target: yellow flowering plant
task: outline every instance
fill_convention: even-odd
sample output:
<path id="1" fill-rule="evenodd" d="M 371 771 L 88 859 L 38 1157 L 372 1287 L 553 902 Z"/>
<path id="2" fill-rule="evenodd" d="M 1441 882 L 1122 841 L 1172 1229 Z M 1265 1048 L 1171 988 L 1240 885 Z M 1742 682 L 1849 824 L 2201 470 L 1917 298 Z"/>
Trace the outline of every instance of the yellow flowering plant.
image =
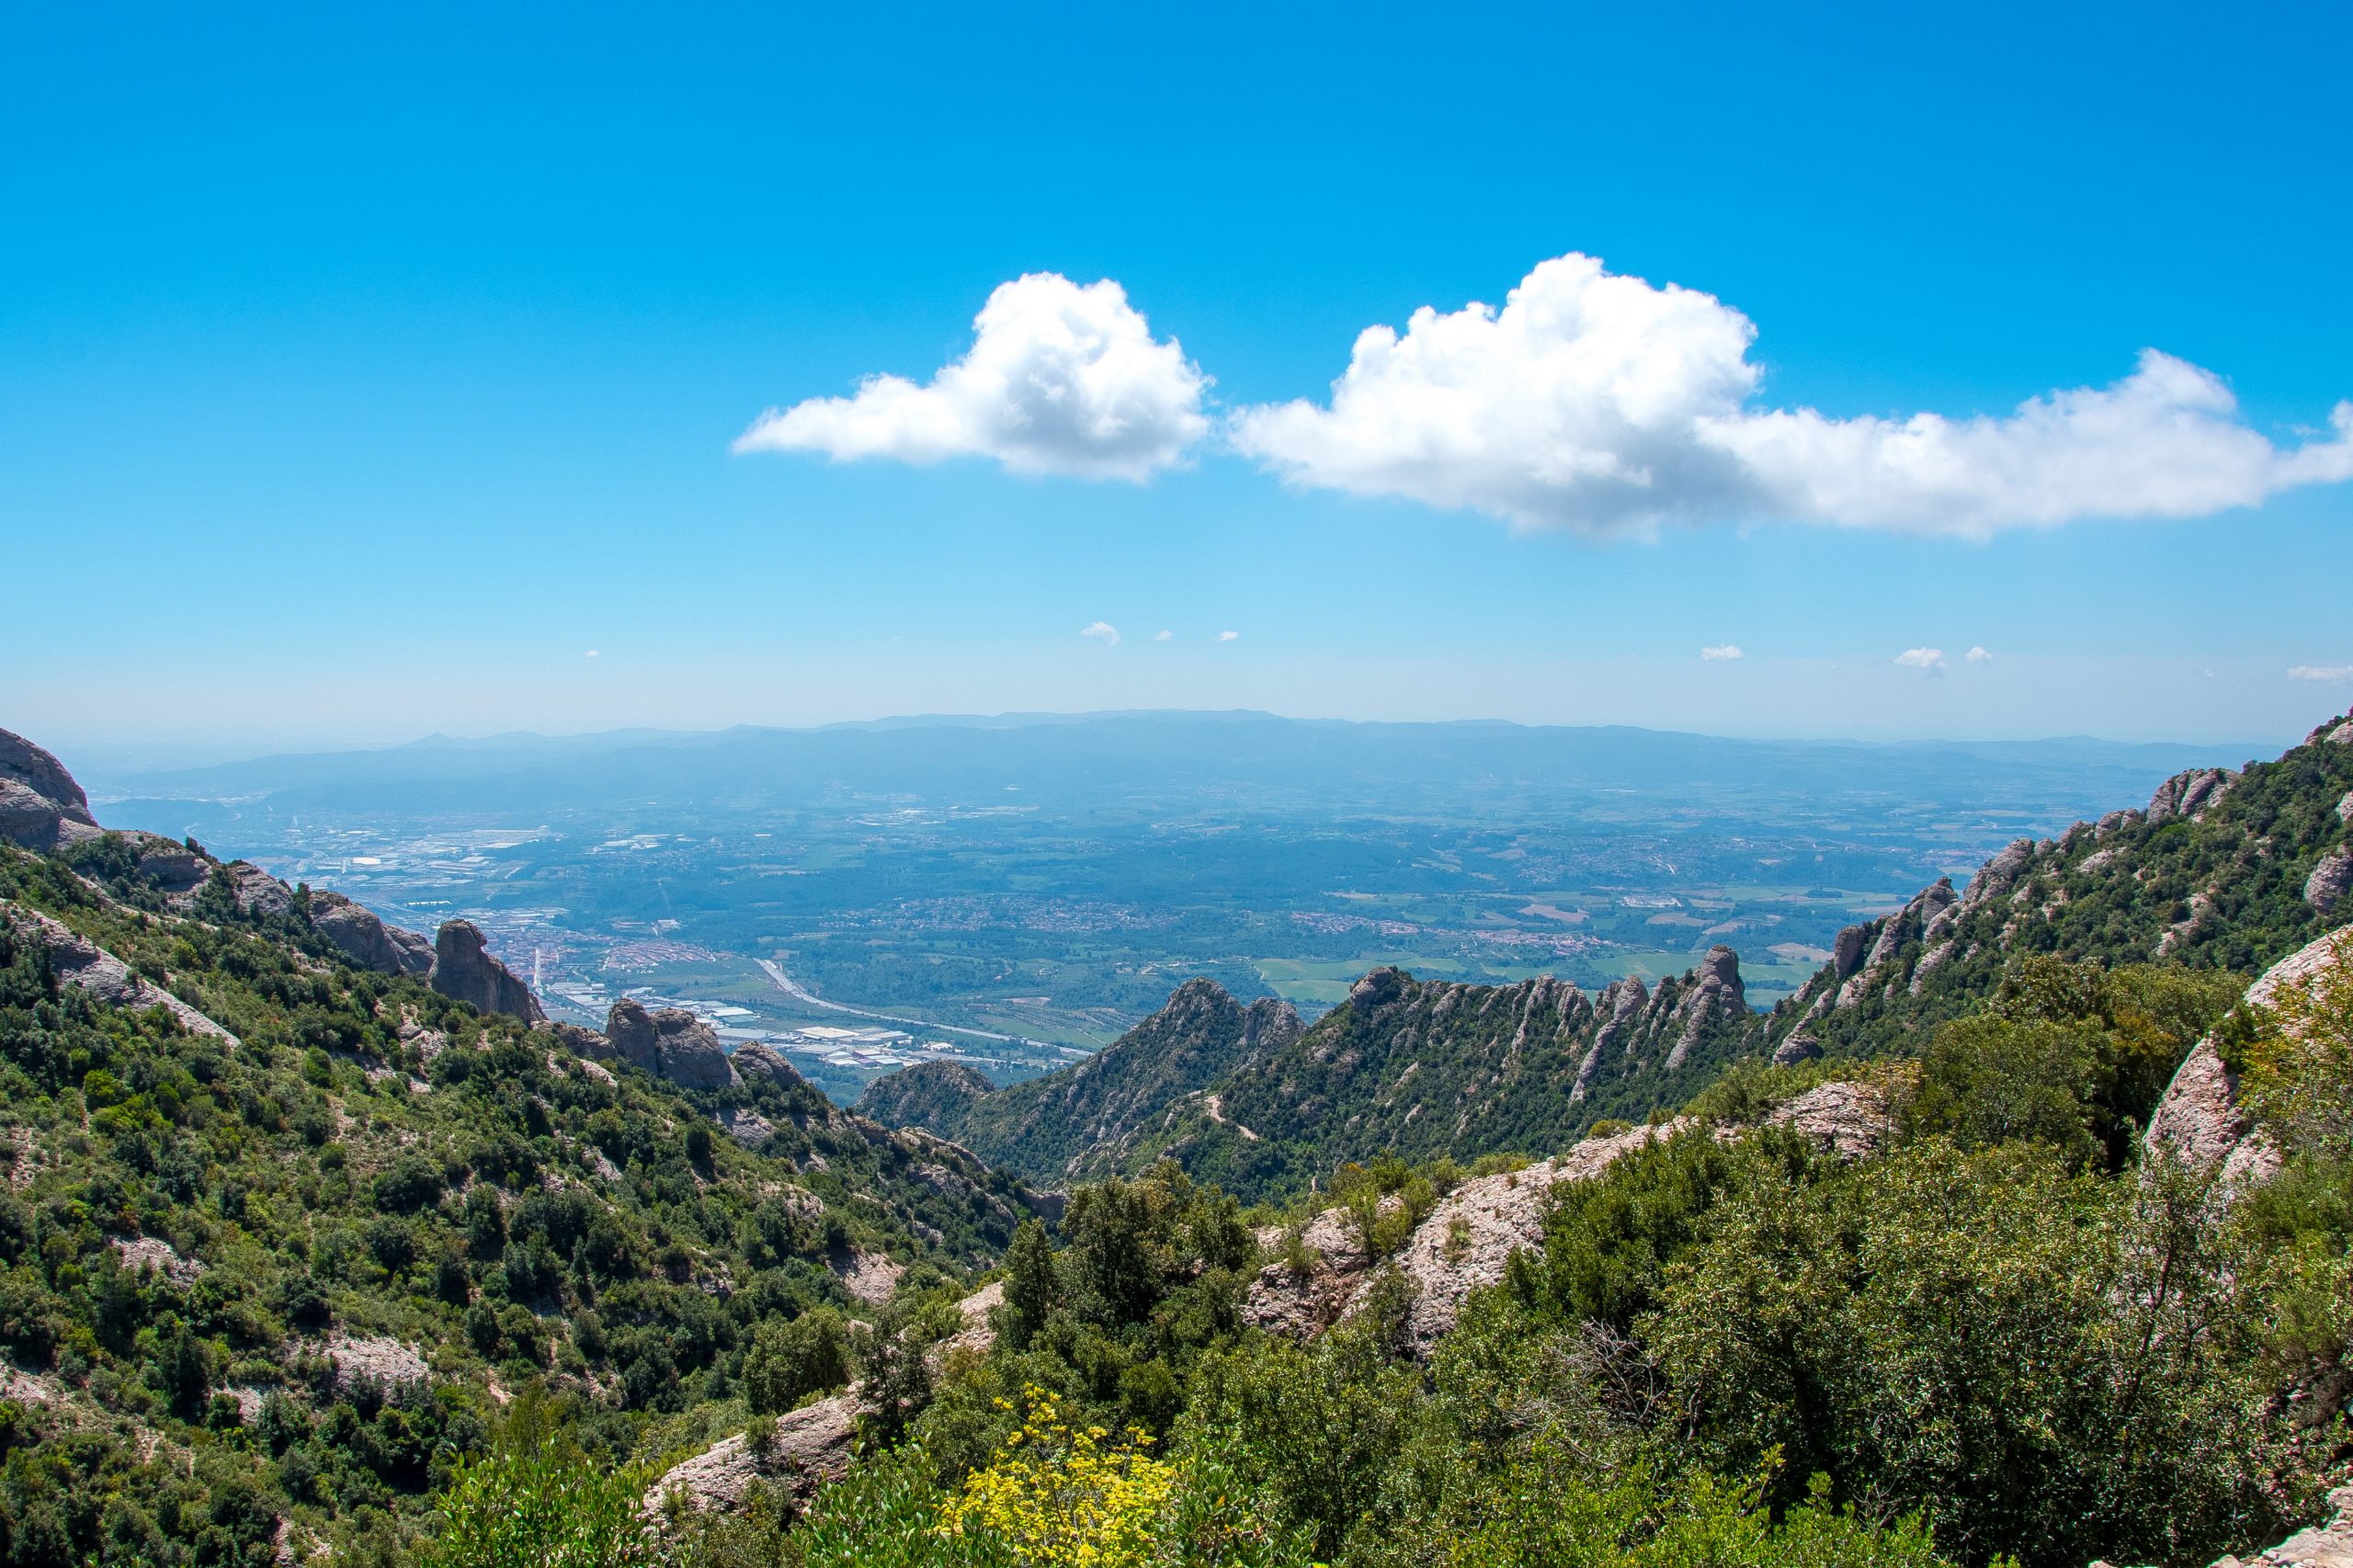
<path id="1" fill-rule="evenodd" d="M 1024 1389 L 1021 1424 L 996 1449 L 988 1466 L 967 1476 L 962 1491 L 942 1506 L 939 1528 L 945 1538 L 995 1538 L 1011 1546 L 1025 1562 L 1040 1568 L 1141 1568 L 1154 1561 L 1160 1524 L 1177 1482 L 1176 1467 L 1146 1453 L 1153 1438 L 1133 1428 L 1118 1443 L 1103 1426 L 1074 1426 L 1065 1420 L 1059 1396 L 1033 1385 Z"/>

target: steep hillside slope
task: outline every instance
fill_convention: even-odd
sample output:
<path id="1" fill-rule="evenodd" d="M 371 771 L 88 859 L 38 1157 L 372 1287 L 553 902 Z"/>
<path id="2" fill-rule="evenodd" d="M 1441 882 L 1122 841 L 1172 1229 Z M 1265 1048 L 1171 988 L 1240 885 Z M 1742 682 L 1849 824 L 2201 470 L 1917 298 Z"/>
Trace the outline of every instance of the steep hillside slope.
<path id="1" fill-rule="evenodd" d="M 2038 953 L 2117 964 L 2164 960 L 2252 974 L 2314 939 L 2353 908 L 2353 722 L 2338 717 L 2273 762 L 2252 764 L 2242 773 L 2199 769 L 2167 780 L 2144 809 L 2118 810 L 2048 841 L 2020 840 L 1989 861 L 1960 893 L 1940 881 L 1894 913 L 1840 933 L 1833 960 L 1772 1011 L 1764 1042 L 1782 1057 L 1876 1054 L 1914 1049 L 1928 1028 L 1982 1005 L 2014 955 Z"/>
<path id="2" fill-rule="evenodd" d="M 399 961 L 414 944 L 382 943 L 389 974 L 353 963 L 342 941 L 312 920 L 322 900 L 169 841 L 131 841 L 19 798 L 16 816 L 51 852 L 0 846 L 0 1338 L 14 1367 L 0 1369 L 0 1541 L 17 1562 L 262 1562 L 278 1546 L 403 1526 L 457 1458 L 479 1447 L 499 1402 L 535 1381 L 578 1399 L 608 1458 L 627 1457 L 651 1425 L 726 1399 L 755 1371 L 754 1327 L 829 1308 L 846 1317 L 906 1274 L 931 1282 L 1000 1253 L 1027 1210 L 1020 1188 L 949 1146 L 843 1113 L 784 1070 L 734 1073 L 697 1093 L 643 1070 L 601 1035 L 539 1027 L 443 995 Z"/>
<path id="3" fill-rule="evenodd" d="M 983 1158 L 1040 1180 L 1059 1180 L 1092 1168 L 1096 1150 L 1120 1142 L 1172 1102 L 1298 1040 L 1302 1026 L 1289 1003 L 1264 998 L 1245 1007 L 1213 982 L 1197 978 L 1179 987 L 1159 1011 L 1095 1056 L 1060 1072 L 995 1091 L 973 1071 L 936 1063 L 909 1068 L 875 1081 L 860 1098 L 858 1109 L 893 1126 L 920 1126 L 965 1146 Z"/>

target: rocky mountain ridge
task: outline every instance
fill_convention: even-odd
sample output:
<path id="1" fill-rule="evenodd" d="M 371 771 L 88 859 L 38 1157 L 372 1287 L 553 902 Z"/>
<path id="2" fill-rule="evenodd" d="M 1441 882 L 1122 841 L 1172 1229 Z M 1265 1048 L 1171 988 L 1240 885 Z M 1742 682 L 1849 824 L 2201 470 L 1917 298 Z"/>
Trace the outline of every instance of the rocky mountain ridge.
<path id="1" fill-rule="evenodd" d="M 1196 978 L 1180 985 L 1158 1012 L 1102 1051 L 1066 1069 L 996 1090 L 972 1069 L 948 1063 L 922 1063 L 877 1079 L 861 1096 L 858 1108 L 891 1125 L 921 1125 L 987 1159 L 1047 1183 L 1080 1179 L 1102 1168 L 1102 1150 L 1118 1145 L 1143 1119 L 1299 1040 L 1302 1022 L 1290 1005 L 1269 997 L 1244 1006 L 1212 981 Z"/>
<path id="2" fill-rule="evenodd" d="M 2194 768 L 2165 780 L 2143 809 L 2119 809 L 2046 841 L 2018 840 L 1987 861 L 1961 892 L 1940 881 L 1893 912 L 1839 933 L 1832 960 L 1773 1010 L 1763 1029 L 1762 1047 L 1785 1062 L 1821 1053 L 1853 1055 L 1915 1050 L 1928 1029 L 1983 1001 L 2013 955 L 2037 952 L 2115 964 L 2163 960 L 2255 973 L 2326 931 L 2353 885 L 2353 719 L 2332 718 L 2272 763 L 2252 762 L 2241 772 Z"/>
<path id="3" fill-rule="evenodd" d="M 1414 1158 L 1560 1148 L 1598 1119 L 1679 1104 L 1749 1042 L 1757 1021 L 1747 1006 L 1736 953 L 1719 945 L 1682 977 L 1614 982 L 1596 997 L 1548 976 L 1504 987 L 1420 982 L 1395 967 L 1369 972 L 1341 1006 L 1303 1030 L 1288 1005 L 1265 999 L 1245 1008 L 1209 980 L 1188 981 L 1159 1013 L 1090 1061 L 1005 1090 L 983 1090 L 978 1074 L 927 1064 L 888 1075 L 870 1086 L 859 1108 L 897 1125 L 921 1124 L 1035 1180 L 1080 1181 L 1137 1172 L 1164 1158 L 1245 1198 L 1299 1193 L 1343 1162 L 1392 1153 Z"/>

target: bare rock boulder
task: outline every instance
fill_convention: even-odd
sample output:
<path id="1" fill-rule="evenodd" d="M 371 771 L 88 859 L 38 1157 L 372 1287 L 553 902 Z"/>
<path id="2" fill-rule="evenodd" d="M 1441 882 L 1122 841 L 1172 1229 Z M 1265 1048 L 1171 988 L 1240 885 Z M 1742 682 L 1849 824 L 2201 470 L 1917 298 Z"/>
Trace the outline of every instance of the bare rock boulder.
<path id="1" fill-rule="evenodd" d="M 1846 1160 L 1859 1159 L 1874 1152 L 1893 1136 L 1895 1120 L 1883 1095 L 1873 1085 L 1835 1080 L 1817 1085 L 1768 1112 L 1764 1125 L 1788 1127 Z"/>
<path id="2" fill-rule="evenodd" d="M 47 851 L 98 835 L 100 831 L 90 811 L 85 791 L 53 754 L 15 733 L 0 729 L 0 838 L 28 849 Z"/>
<path id="3" fill-rule="evenodd" d="M 2333 913 L 2353 889 L 2353 846 L 2340 845 L 2319 861 L 2304 884 L 2303 898 L 2313 909 L 2324 915 Z"/>
<path id="4" fill-rule="evenodd" d="M 2146 820 L 2152 826 L 2177 816 L 2196 819 L 2207 809 L 2221 801 L 2236 778 L 2229 770 L 2216 768 L 2188 769 L 2169 778 L 2157 789 L 2146 812 Z"/>
<path id="5" fill-rule="evenodd" d="M 505 1014 L 529 1023 L 545 1022 L 545 1013 L 528 986 L 488 950 L 481 930 L 469 921 L 454 920 L 442 924 L 437 935 L 430 984 L 438 994 L 472 1006 L 480 1012 Z"/>
<path id="6" fill-rule="evenodd" d="M 313 892 L 311 902 L 312 925 L 353 964 L 385 975 L 423 977 L 432 971 L 435 957 L 433 946 L 421 936 L 392 926 L 349 898 L 332 892 Z"/>
<path id="7" fill-rule="evenodd" d="M 667 1008 L 651 1012 L 633 998 L 624 997 L 609 1010 L 606 1034 L 618 1056 L 643 1071 L 685 1087 L 710 1089 L 729 1087 L 739 1080 L 717 1035 L 710 1027 L 684 1009 Z"/>
<path id="8" fill-rule="evenodd" d="M 805 1080 L 781 1053 L 764 1042 L 753 1041 L 741 1046 L 733 1053 L 732 1061 L 736 1075 L 746 1084 L 768 1083 L 780 1089 L 791 1089 L 804 1085 Z"/>
<path id="9" fill-rule="evenodd" d="M 805 1501 L 822 1484 L 839 1478 L 848 1468 L 858 1415 L 864 1407 L 856 1386 L 843 1393 L 804 1406 L 776 1418 L 758 1448 L 741 1433 L 676 1465 L 658 1479 L 645 1499 L 646 1513 L 657 1517 L 671 1507 L 698 1512 L 732 1513 L 741 1509 L 756 1483 L 782 1486 L 796 1501 Z"/>
<path id="10" fill-rule="evenodd" d="M 222 869 L 228 878 L 233 894 L 239 909 L 247 915 L 268 916 L 283 915 L 292 909 L 293 892 L 286 884 L 259 867 L 243 859 L 231 862 Z"/>
<path id="11" fill-rule="evenodd" d="M 558 1021 L 549 1026 L 559 1044 L 577 1057 L 591 1061 L 611 1060 L 616 1053 L 610 1041 L 603 1033 L 582 1026 Z"/>

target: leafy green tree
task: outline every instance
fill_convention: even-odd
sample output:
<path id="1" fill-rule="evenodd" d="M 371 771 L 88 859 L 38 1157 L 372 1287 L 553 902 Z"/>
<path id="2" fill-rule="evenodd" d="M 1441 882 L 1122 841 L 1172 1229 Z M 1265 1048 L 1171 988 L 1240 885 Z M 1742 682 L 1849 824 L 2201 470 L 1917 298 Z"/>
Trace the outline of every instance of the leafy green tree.
<path id="1" fill-rule="evenodd" d="M 637 1466 L 606 1470 L 551 1442 L 525 1451 L 505 1451 L 461 1465 L 437 1505 L 431 1538 L 420 1553 L 421 1568 L 656 1568 L 675 1561 L 667 1545 L 639 1513 L 648 1475 Z"/>
<path id="2" fill-rule="evenodd" d="M 837 1310 L 820 1307 L 788 1321 L 772 1321 L 759 1325 L 745 1357 L 743 1378 L 746 1400 L 756 1414 L 777 1415 L 792 1409 L 811 1394 L 838 1389 L 849 1380 L 850 1344 L 846 1321 Z"/>
<path id="3" fill-rule="evenodd" d="M 1006 1256 L 1004 1338 L 1015 1351 L 1026 1350 L 1036 1334 L 1062 1301 L 1063 1289 L 1054 1252 L 1042 1223 L 1035 1219 L 1025 1221 L 1016 1233 Z"/>

